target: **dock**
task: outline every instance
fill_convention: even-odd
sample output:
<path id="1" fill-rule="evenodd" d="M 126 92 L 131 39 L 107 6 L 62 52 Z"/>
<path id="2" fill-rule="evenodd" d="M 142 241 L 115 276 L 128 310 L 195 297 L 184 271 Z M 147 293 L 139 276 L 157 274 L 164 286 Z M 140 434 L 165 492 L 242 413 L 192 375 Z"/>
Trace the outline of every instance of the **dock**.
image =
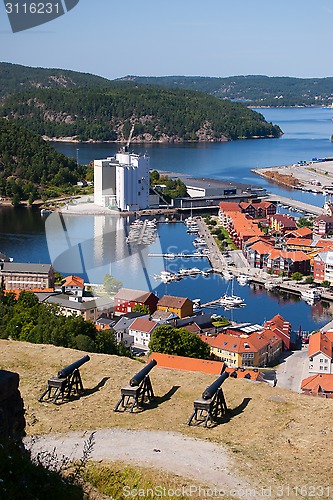
<path id="1" fill-rule="evenodd" d="M 166 259 L 183 258 L 208 258 L 209 256 L 204 254 L 198 253 L 178 253 L 173 254 L 167 253 L 166 254 L 162 253 L 151 253 L 147 255 L 150 257 L 161 257 Z"/>
<path id="2" fill-rule="evenodd" d="M 279 202 L 289 207 L 295 208 L 309 214 L 314 215 L 322 215 L 324 210 L 320 207 L 319 207 L 299 201 L 286 197 L 279 195 L 269 195 L 269 196 L 265 198 L 265 200 L 275 202 Z"/>

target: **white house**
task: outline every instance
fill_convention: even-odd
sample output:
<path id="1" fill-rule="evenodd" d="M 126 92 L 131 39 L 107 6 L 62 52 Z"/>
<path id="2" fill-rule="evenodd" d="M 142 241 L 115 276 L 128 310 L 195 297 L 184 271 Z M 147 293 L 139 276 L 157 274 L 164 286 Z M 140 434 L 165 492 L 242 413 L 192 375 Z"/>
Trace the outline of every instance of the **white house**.
<path id="1" fill-rule="evenodd" d="M 132 324 L 129 329 L 129 335 L 134 338 L 134 346 L 142 349 L 148 351 L 148 346 L 153 332 L 158 325 L 156 322 L 147 319 L 137 318 Z"/>
<path id="2" fill-rule="evenodd" d="M 333 332 L 329 332 L 323 333 L 319 331 L 311 335 L 309 339 L 308 353 L 309 363 L 309 373 L 321 373 L 332 374 L 333 372 L 332 348 Z"/>

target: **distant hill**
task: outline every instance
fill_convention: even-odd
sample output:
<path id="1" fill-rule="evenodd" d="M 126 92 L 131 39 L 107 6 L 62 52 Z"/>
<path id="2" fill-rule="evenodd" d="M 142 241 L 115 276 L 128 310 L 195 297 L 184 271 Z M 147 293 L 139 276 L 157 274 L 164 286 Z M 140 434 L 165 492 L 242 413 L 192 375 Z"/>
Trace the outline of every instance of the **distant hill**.
<path id="1" fill-rule="evenodd" d="M 49 137 L 74 137 L 83 141 L 91 140 L 100 141 L 126 141 L 134 125 L 132 142 L 142 142 L 223 141 L 241 138 L 266 137 L 278 137 L 282 133 L 279 127 L 265 121 L 264 117 L 242 104 L 219 99 L 201 92 L 139 85 L 131 82 L 110 82 L 109 89 L 89 88 L 80 88 L 63 90 L 40 88 L 4 97 L 0 110 L 2 116 L 18 122 L 34 132 Z"/>
<path id="2" fill-rule="evenodd" d="M 155 85 L 171 88 L 177 88 L 201 91 L 223 99 L 242 101 L 251 106 L 299 106 L 328 105 L 332 104 L 333 100 L 333 77 L 318 78 L 269 77 L 261 75 L 234 76 L 222 78 L 215 77 L 181 76 L 147 77 L 129 75 L 117 80 L 119 81 Z"/>
<path id="3" fill-rule="evenodd" d="M 101 87 L 106 87 L 110 85 L 110 80 L 91 74 L 62 69 L 34 68 L 16 64 L 0 62 L 0 98 L 4 96 L 28 89 L 43 88 L 61 89 L 78 88 Z"/>

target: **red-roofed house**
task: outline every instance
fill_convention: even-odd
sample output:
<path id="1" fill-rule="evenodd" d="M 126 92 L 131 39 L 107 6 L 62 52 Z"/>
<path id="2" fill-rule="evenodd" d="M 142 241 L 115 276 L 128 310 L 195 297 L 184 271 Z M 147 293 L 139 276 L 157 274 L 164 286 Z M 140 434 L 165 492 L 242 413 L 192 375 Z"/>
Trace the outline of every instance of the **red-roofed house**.
<path id="1" fill-rule="evenodd" d="M 312 239 L 313 232 L 312 229 L 305 227 L 301 227 L 287 233 L 285 234 L 286 238 L 297 238 Z"/>
<path id="2" fill-rule="evenodd" d="M 276 314 L 271 320 L 265 322 L 264 326 L 265 330 L 270 330 L 276 334 L 282 341 L 284 349 L 290 350 L 290 336 L 292 328 L 291 323 L 287 322 L 280 314 Z"/>
<path id="3" fill-rule="evenodd" d="M 133 311 L 134 306 L 138 304 L 149 306 L 150 313 L 153 313 L 156 309 L 158 297 L 151 292 L 147 292 L 138 290 L 134 290 L 126 288 L 121 288 L 114 298 L 114 311 L 116 315 L 125 314 Z"/>
<path id="4" fill-rule="evenodd" d="M 320 373 L 320 374 L 313 375 L 309 377 L 302 380 L 301 387 L 302 393 L 308 395 L 319 396 L 327 398 L 333 398 L 333 374 L 324 374 Z"/>
<path id="5" fill-rule="evenodd" d="M 248 336 L 235 336 L 221 333 L 214 337 L 207 337 L 201 336 L 201 339 L 210 345 L 212 354 L 226 363 L 229 367 L 238 367 L 251 366 L 258 367 L 265 366 L 270 362 L 278 357 L 282 350 L 282 341 L 274 332 L 268 331 L 268 333 L 259 332 L 255 332 Z"/>
<path id="6" fill-rule="evenodd" d="M 274 215 L 276 212 L 276 205 L 271 202 L 263 201 L 259 200 L 250 200 L 247 202 L 242 202 L 239 204 L 241 209 L 243 213 L 247 213 L 254 219 L 265 218 L 270 215 Z"/>
<path id="7" fill-rule="evenodd" d="M 148 347 L 151 337 L 151 335 L 155 329 L 158 325 L 157 323 L 148 319 L 136 318 L 129 328 L 128 334 L 133 337 L 133 343 L 134 347 L 137 347 L 142 349 L 148 351 Z"/>
<path id="8" fill-rule="evenodd" d="M 288 276 L 289 276 L 295 272 L 299 272 L 304 275 L 309 275 L 311 271 L 311 261 L 310 257 L 301 251 L 293 251 L 274 249 L 268 257 L 267 262 L 267 269 L 272 271 L 275 275 L 276 274 L 282 271 Z"/>
<path id="9" fill-rule="evenodd" d="M 295 230 L 297 227 L 296 223 L 294 218 L 288 214 L 276 214 L 268 217 L 269 224 L 271 229 L 272 230 L 279 233 L 286 233 L 284 232 Z"/>
<path id="10" fill-rule="evenodd" d="M 320 373 L 333 374 L 332 348 L 332 343 L 327 336 L 323 333 L 319 331 L 309 336 L 308 354 L 309 362 L 309 373 Z"/>
<path id="11" fill-rule="evenodd" d="M 74 275 L 70 275 L 65 278 L 62 282 L 62 293 L 70 294 L 78 297 L 82 297 L 83 296 L 84 288 L 84 281 L 83 279 L 79 277 Z"/>

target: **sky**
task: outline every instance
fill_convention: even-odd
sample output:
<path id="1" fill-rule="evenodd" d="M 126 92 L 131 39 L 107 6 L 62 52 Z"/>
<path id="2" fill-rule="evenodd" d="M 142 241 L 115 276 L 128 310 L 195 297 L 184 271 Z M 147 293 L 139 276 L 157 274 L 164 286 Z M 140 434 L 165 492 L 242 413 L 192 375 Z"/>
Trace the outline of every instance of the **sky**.
<path id="1" fill-rule="evenodd" d="M 333 34 L 333 0 L 281 0 L 274 2 L 267 0 L 191 0 L 126 0 L 80 0 L 77 6 L 59 18 L 37 27 L 12 34 L 4 3 L 0 1 L 0 61 L 22 64 L 27 66 L 60 68 L 96 74 L 111 79 L 129 75 L 154 76 L 171 75 L 226 76 L 258 74 L 272 76 L 290 76 L 306 78 L 333 76 L 333 68 L 330 64 Z"/>

